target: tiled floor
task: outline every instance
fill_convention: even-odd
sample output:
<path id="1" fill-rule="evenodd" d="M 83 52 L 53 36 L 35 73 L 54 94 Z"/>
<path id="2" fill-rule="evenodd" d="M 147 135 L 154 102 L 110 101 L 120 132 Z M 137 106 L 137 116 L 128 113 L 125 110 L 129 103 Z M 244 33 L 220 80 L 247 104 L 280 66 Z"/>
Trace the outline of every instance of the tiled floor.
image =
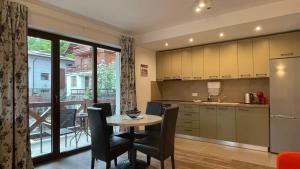
<path id="1" fill-rule="evenodd" d="M 177 169 L 243 169 L 266 169 L 275 168 L 276 162 L 276 155 L 270 153 L 226 146 L 208 143 L 198 141 L 186 140 L 188 139 L 177 138 L 175 148 L 175 157 Z M 90 151 L 83 153 L 41 166 L 40 166 L 35 169 L 71 169 L 75 168 L 88 169 L 90 168 Z M 152 160 L 151 167 L 150 165 L 149 169 L 153 169 L 160 168 L 159 162 L 156 160 Z M 95 168 L 104 168 L 104 162 L 98 161 Z M 171 168 L 170 163 L 170 159 L 165 161 L 166 169 Z M 127 159 L 127 155 L 126 154 L 117 159 L 120 161 Z M 145 156 L 139 153 L 137 158 L 145 160 Z"/>

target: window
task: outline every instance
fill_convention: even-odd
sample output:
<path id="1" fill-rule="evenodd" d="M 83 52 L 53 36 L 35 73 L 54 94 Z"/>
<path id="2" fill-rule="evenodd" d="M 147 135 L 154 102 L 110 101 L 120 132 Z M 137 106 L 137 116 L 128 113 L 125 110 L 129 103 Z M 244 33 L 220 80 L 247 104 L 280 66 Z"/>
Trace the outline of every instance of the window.
<path id="1" fill-rule="evenodd" d="M 74 86 L 76 89 L 77 85 L 77 77 L 75 76 L 71 76 L 71 85 L 74 89 Z"/>
<path id="2" fill-rule="evenodd" d="M 49 80 L 49 73 L 41 73 L 41 80 Z"/>

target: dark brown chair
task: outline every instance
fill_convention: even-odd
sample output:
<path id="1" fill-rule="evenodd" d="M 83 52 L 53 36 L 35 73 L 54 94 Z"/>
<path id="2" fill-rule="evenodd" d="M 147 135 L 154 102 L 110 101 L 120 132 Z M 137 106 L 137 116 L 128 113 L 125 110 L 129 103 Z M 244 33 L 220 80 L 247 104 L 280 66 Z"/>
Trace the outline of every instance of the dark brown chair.
<path id="1" fill-rule="evenodd" d="M 147 164 L 150 165 L 151 159 L 151 157 L 158 159 L 161 163 L 161 169 L 164 169 L 164 160 L 170 157 L 171 155 L 172 165 L 172 169 L 175 169 L 174 150 L 175 134 L 176 124 L 178 113 L 179 108 L 177 107 L 170 107 L 165 109 L 163 117 L 163 122 L 162 122 L 160 135 L 149 135 L 146 137 L 135 141 L 134 144 L 134 150 L 136 150 L 141 152 L 147 155 Z M 136 151 L 135 152 L 134 154 L 136 158 Z"/>
<path id="2" fill-rule="evenodd" d="M 108 128 L 106 120 L 105 111 L 100 108 L 99 108 L 92 107 L 87 109 L 90 127 L 92 144 L 91 143 L 92 150 L 92 154 L 91 169 L 94 169 L 94 166 L 95 160 L 100 160 L 106 162 L 106 169 L 109 169 L 111 165 L 111 160 L 113 160 L 113 158 L 116 166 L 117 164 L 117 157 L 121 155 L 126 152 L 132 148 L 132 144 L 130 140 L 118 137 L 111 135 L 107 129 Z"/>

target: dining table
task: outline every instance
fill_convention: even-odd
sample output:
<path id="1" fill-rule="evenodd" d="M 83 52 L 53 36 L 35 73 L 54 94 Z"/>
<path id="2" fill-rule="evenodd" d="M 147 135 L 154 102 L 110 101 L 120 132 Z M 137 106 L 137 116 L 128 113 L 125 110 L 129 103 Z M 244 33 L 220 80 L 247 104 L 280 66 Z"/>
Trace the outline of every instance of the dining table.
<path id="1" fill-rule="evenodd" d="M 139 116 L 136 118 L 132 118 L 125 114 L 121 115 L 116 115 L 110 116 L 106 118 L 107 122 L 107 125 L 112 126 L 117 126 L 121 128 L 129 128 L 129 133 L 131 141 L 134 141 L 135 137 L 135 128 L 138 127 L 147 126 L 161 123 L 162 121 L 162 117 L 160 116 L 143 114 Z M 130 160 L 125 160 L 118 164 L 118 168 L 123 169 L 133 169 L 131 168 L 139 169 L 143 169 L 147 168 L 147 164 L 143 161 L 137 160 L 136 162 L 136 166 L 133 167 L 130 162 Z M 134 157 L 131 155 L 130 154 L 135 152 L 129 152 L 130 157 L 128 158 Z"/>

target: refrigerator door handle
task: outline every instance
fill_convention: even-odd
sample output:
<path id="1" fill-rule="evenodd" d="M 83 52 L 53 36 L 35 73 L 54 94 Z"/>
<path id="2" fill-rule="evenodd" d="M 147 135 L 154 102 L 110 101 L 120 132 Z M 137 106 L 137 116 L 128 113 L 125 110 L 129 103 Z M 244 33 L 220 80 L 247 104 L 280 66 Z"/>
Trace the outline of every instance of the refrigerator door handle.
<path id="1" fill-rule="evenodd" d="M 279 118 L 292 119 L 297 119 L 295 117 L 289 116 L 279 114 L 277 115 L 271 115 L 271 118 Z"/>

